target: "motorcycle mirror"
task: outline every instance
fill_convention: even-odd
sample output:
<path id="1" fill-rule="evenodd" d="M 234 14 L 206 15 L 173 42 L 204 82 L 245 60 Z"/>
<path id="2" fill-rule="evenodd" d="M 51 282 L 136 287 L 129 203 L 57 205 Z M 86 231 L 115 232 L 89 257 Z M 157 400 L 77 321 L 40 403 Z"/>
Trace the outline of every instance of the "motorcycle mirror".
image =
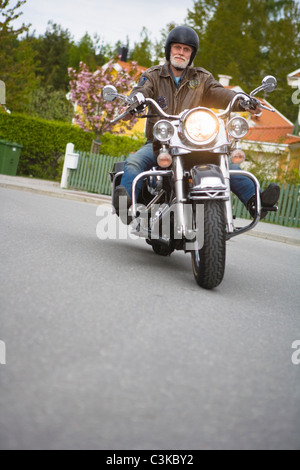
<path id="1" fill-rule="evenodd" d="M 267 76 L 262 80 L 262 84 L 263 90 L 267 93 L 269 93 L 273 91 L 277 86 L 277 81 L 275 77 L 273 76 Z"/>
<path id="2" fill-rule="evenodd" d="M 102 93 L 103 99 L 108 102 L 112 102 L 113 101 L 117 98 L 118 94 L 117 89 L 112 85 L 108 85 L 103 88 Z"/>

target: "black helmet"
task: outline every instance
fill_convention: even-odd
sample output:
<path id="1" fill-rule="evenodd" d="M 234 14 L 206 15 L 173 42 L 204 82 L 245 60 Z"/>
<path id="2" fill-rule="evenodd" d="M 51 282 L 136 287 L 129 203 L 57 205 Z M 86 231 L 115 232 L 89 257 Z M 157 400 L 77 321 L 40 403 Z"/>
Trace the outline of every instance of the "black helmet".
<path id="1" fill-rule="evenodd" d="M 199 39 L 197 33 L 191 28 L 187 26 L 178 26 L 173 29 L 169 34 L 166 41 L 165 46 L 165 52 L 167 61 L 171 60 L 170 59 L 170 51 L 172 43 L 178 43 L 187 45 L 192 46 L 193 50 L 189 64 L 190 66 L 193 61 L 197 53 L 199 46 Z"/>

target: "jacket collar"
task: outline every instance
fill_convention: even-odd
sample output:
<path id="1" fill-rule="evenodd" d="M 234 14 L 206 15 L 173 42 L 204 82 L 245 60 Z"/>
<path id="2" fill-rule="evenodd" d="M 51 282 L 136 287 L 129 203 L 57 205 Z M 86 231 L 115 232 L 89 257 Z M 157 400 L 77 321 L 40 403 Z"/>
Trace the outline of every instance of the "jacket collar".
<path id="1" fill-rule="evenodd" d="M 170 62 L 166 62 L 162 67 L 160 72 L 160 76 L 163 77 L 172 77 L 169 67 L 170 66 Z M 185 73 L 184 81 L 185 81 L 192 78 L 195 74 L 195 68 L 188 66 L 186 70 L 186 75 Z"/>

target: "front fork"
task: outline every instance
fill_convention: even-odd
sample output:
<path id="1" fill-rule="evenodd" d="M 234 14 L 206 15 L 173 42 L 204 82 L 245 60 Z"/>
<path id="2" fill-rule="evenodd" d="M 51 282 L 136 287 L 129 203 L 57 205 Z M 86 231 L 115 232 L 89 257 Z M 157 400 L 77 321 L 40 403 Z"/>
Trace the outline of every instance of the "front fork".
<path id="1" fill-rule="evenodd" d="M 176 200 L 177 201 L 176 206 L 176 226 L 174 229 L 178 238 L 182 239 L 186 238 L 186 232 L 187 228 L 185 218 L 184 204 L 187 201 L 184 194 L 184 169 L 181 156 L 175 156 L 173 159 L 173 169 L 174 181 Z"/>

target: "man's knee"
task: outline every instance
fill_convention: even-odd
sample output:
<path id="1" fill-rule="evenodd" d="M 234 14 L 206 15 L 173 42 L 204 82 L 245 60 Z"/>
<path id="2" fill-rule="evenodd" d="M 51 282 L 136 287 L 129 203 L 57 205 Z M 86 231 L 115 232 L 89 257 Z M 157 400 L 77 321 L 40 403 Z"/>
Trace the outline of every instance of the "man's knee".
<path id="1" fill-rule="evenodd" d="M 133 154 L 130 154 L 130 155 L 125 162 L 125 171 L 128 170 L 141 171 L 141 162 L 139 158 L 138 157 L 137 153 Z"/>

